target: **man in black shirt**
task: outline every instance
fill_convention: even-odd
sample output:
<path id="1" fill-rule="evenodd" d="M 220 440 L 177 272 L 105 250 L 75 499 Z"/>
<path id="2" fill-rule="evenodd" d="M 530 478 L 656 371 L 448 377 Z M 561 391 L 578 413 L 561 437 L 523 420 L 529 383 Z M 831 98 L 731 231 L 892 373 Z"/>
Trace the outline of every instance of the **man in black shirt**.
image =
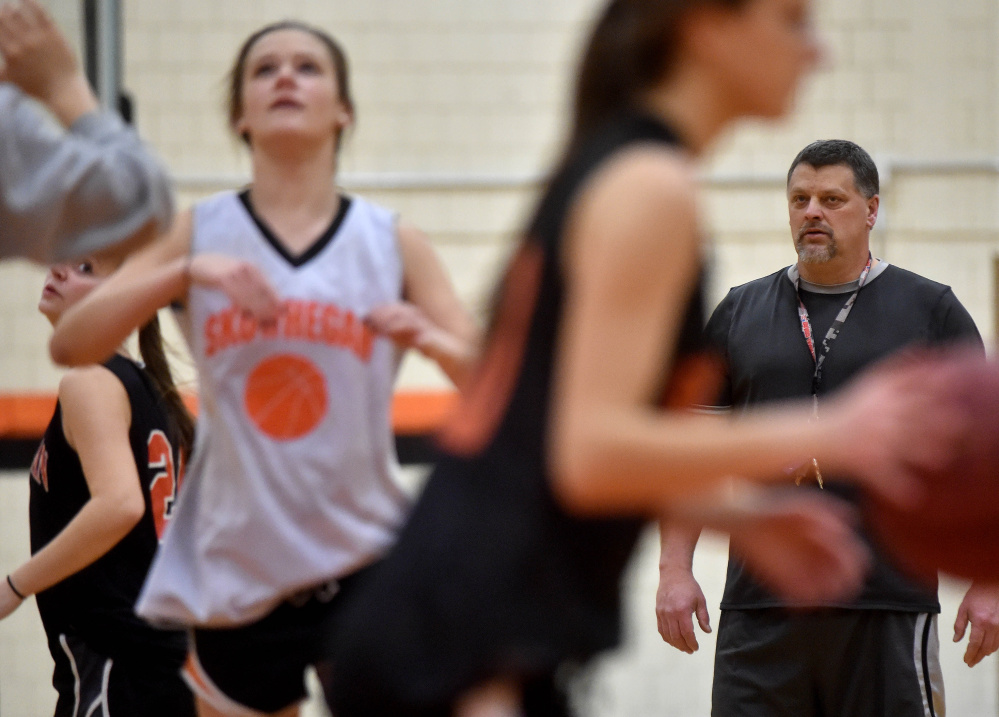
<path id="1" fill-rule="evenodd" d="M 878 170 L 867 152 L 850 141 L 816 141 L 797 154 L 788 173 L 787 190 L 791 229 L 798 260 L 795 265 L 731 290 L 714 312 L 706 328 L 708 338 L 725 356 L 728 369 L 726 387 L 718 405 L 738 409 L 774 401 L 812 399 L 818 418 L 824 398 L 869 365 L 907 347 L 968 341 L 983 345 L 973 321 L 951 289 L 871 256 L 868 239 L 879 212 Z M 835 715 L 896 716 L 943 715 L 943 686 L 939 668 L 936 617 L 940 610 L 936 587 L 916 583 L 892 567 L 872 543 L 873 568 L 860 595 L 853 601 L 804 606 L 813 609 L 795 612 L 752 578 L 737 559 L 730 557 L 716 649 L 712 715 L 716 717 L 829 717 Z M 665 641 L 687 653 L 698 649 L 691 614 L 705 631 L 710 629 L 703 593 L 692 575 L 691 564 L 698 533 L 664 525 L 657 610 L 660 631 Z M 955 625 L 955 639 L 961 639 L 969 622 L 972 628 L 965 660 L 970 667 L 995 650 L 999 642 L 999 589 L 973 584 L 961 604 Z M 856 493 L 813 462 L 794 470 L 800 489 L 825 489 L 852 502 Z"/>

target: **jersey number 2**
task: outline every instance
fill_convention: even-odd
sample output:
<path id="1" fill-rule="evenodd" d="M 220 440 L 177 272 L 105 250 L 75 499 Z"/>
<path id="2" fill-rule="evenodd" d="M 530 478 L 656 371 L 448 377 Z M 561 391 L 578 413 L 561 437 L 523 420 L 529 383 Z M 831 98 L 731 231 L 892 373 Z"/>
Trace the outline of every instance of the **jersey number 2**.
<path id="1" fill-rule="evenodd" d="M 151 432 L 147 443 L 149 468 L 157 471 L 150 484 L 151 507 L 158 539 L 162 540 L 163 535 L 171 516 L 173 505 L 183 477 L 183 457 L 178 470 L 175 470 L 172 445 L 163 431 L 157 429 Z"/>

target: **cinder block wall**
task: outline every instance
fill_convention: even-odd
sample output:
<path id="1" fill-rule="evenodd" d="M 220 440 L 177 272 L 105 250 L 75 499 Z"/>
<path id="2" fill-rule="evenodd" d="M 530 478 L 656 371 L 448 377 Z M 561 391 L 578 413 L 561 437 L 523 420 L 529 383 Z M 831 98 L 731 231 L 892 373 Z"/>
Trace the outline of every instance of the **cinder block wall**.
<path id="1" fill-rule="evenodd" d="M 208 193 L 241 184 L 249 176 L 246 154 L 228 134 L 223 117 L 224 75 L 242 39 L 265 22 L 296 16 L 328 29 L 342 41 L 351 59 L 358 123 L 345 145 L 341 169 L 344 186 L 398 210 L 404 219 L 426 229 L 442 254 L 463 299 L 480 312 L 505 253 L 533 203 L 535 184 L 559 149 L 576 50 L 598 0 L 217 0 L 133 0 L 125 5 L 125 78 L 136 103 L 138 128 L 163 157 L 178 182 L 182 207 Z M 828 66 L 803 88 L 795 114 L 779 126 L 748 124 L 727 136 L 706 163 L 704 209 L 713 244 L 713 294 L 793 262 L 782 179 L 793 154 L 812 139 L 839 137 L 856 140 L 874 155 L 883 173 L 881 216 L 874 235 L 877 255 L 953 286 L 989 341 L 995 336 L 993 259 L 999 249 L 999 9 L 995 0 L 816 0 L 815 27 L 830 49 Z M 638 558 L 630 592 L 629 649 L 600 668 L 594 678 L 590 712 L 597 715 L 708 714 L 712 637 L 702 640 L 702 652 L 691 659 L 658 642 L 654 623 L 655 549 L 650 543 Z M 0 264 L 0 392 L 55 388 L 59 373 L 44 358 L 49 326 L 34 310 L 44 272 L 17 262 Z M 43 715 L 50 696 L 48 659 L 29 605 L 0 626 L 0 715 Z M 995 659 L 968 671 L 947 638 L 961 590 L 948 592 L 941 622 L 950 711 L 973 716 L 997 714 Z M 25 506 L 26 482 L 20 472 L 0 479 L 0 568 L 11 565 L 27 544 Z M 708 544 L 697 566 L 710 604 L 718 605 L 724 561 L 724 542 Z M 430 367 L 414 359 L 404 366 L 403 387 L 440 387 L 446 382 Z M 75 27 L 75 2 L 51 0 L 62 23 Z"/>

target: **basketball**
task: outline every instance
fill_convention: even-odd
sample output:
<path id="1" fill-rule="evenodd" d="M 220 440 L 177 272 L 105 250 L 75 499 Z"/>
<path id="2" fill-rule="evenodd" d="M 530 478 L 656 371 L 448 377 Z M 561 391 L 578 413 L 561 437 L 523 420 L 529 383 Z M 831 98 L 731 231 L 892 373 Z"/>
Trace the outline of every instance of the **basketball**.
<path id="1" fill-rule="evenodd" d="M 926 582 L 931 582 L 939 571 L 958 577 L 979 580 L 999 580 L 999 418 L 999 365 L 978 355 L 957 354 L 941 366 L 952 401 L 967 412 L 971 420 L 971 427 L 948 464 L 936 470 L 913 470 L 921 485 L 922 495 L 914 506 L 900 507 L 871 494 L 865 498 L 865 518 L 881 545 L 903 570 Z"/>

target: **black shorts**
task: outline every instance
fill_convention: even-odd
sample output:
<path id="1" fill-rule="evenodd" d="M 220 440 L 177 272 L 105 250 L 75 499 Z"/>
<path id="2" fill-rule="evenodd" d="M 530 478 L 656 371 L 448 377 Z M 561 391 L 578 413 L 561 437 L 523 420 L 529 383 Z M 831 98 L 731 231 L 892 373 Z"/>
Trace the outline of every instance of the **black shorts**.
<path id="1" fill-rule="evenodd" d="M 81 714 L 96 717 L 195 717 L 194 697 L 180 677 L 180 655 L 176 659 L 158 660 L 153 655 L 146 659 L 116 659 L 95 651 L 78 636 L 71 633 L 60 633 L 49 640 L 49 648 L 54 660 L 53 685 L 58 694 L 55 717 L 76 717 Z"/>
<path id="2" fill-rule="evenodd" d="M 824 610 L 808 612 L 792 612 L 777 609 L 723 610 L 718 626 L 711 717 L 838 717 L 842 715 L 863 715 L 867 717 L 936 717 L 943 714 L 943 686 L 940 668 L 936 618 L 935 614 L 881 610 Z"/>
<path id="3" fill-rule="evenodd" d="M 301 701 L 307 696 L 305 673 L 307 666 L 320 666 L 325 625 L 331 620 L 345 595 L 365 570 L 348 577 L 319 586 L 286 600 L 259 621 L 238 627 L 213 629 L 197 628 L 190 632 L 190 653 L 183 676 L 197 695 L 217 709 L 237 713 L 248 710 L 266 713 L 275 712 Z"/>

